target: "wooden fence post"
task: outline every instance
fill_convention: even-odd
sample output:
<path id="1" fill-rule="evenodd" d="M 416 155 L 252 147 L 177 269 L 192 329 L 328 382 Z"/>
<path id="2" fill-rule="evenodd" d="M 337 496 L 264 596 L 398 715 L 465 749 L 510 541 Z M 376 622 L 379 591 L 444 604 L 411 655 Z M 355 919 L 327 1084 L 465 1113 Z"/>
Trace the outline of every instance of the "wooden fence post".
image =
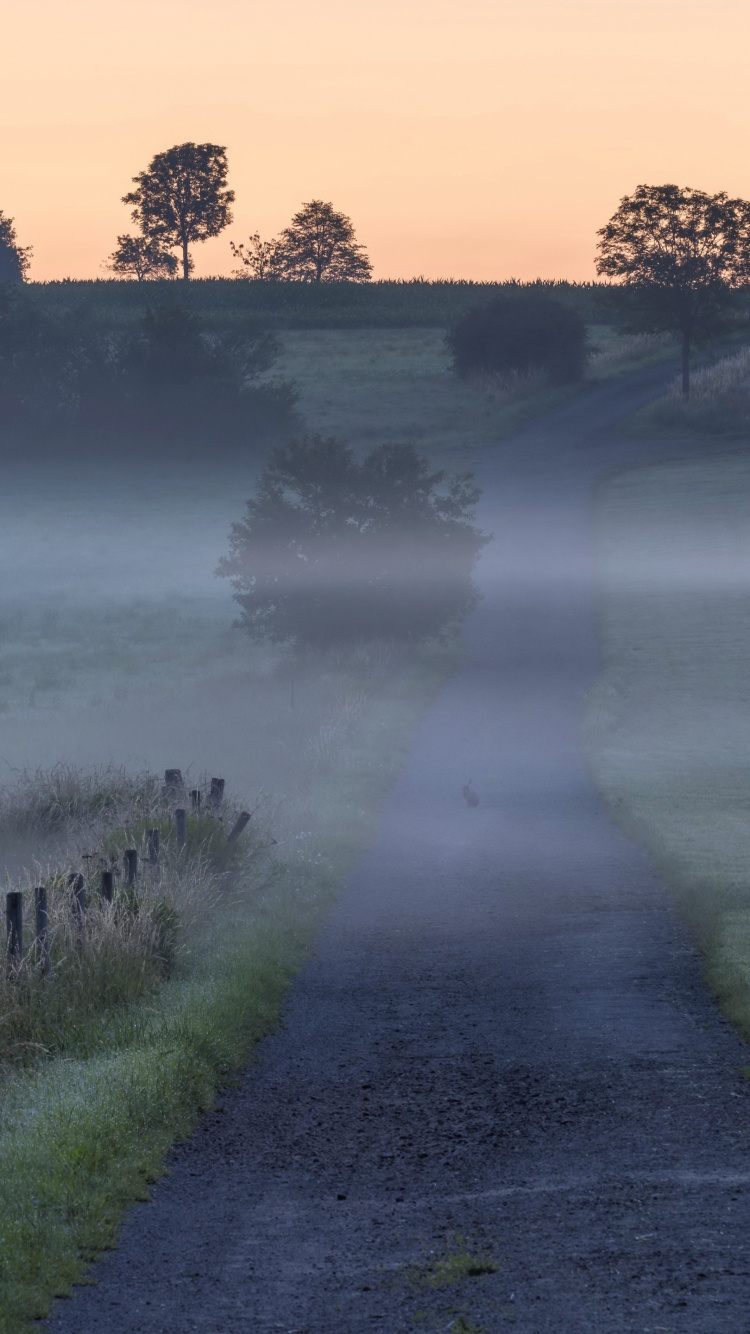
<path id="1" fill-rule="evenodd" d="M 251 814 L 243 810 L 237 819 L 235 824 L 227 837 L 227 841 L 231 842 L 237 839 L 251 819 Z"/>
<path id="2" fill-rule="evenodd" d="M 179 808 L 175 810 L 176 838 L 178 850 L 182 850 L 186 847 L 187 843 L 186 812 L 184 808 Z"/>
<path id="3" fill-rule="evenodd" d="M 39 886 L 34 889 L 35 919 L 35 947 L 37 959 L 42 975 L 46 976 L 49 972 L 50 966 L 50 949 L 47 888 L 43 886 Z"/>
<path id="4" fill-rule="evenodd" d="M 154 866 L 158 865 L 160 853 L 160 830 L 157 828 L 147 830 L 148 859 L 150 864 Z"/>
<path id="5" fill-rule="evenodd" d="M 214 808 L 218 808 L 222 805 L 224 797 L 225 780 L 223 778 L 211 777 L 210 802 Z"/>
<path id="6" fill-rule="evenodd" d="M 23 955 L 23 895 L 21 891 L 11 891 L 6 894 L 6 927 L 7 959 L 10 967 L 19 964 Z"/>
<path id="7" fill-rule="evenodd" d="M 83 875 L 72 871 L 68 876 L 67 883 L 72 895 L 72 906 L 73 914 L 81 924 L 85 911 L 85 881 Z"/>
<path id="8" fill-rule="evenodd" d="M 112 870 L 104 869 L 101 873 L 101 880 L 100 891 L 102 900 L 112 904 L 114 889 L 114 875 Z"/>
<path id="9" fill-rule="evenodd" d="M 200 812 L 201 802 L 201 791 L 198 789 L 193 789 L 190 793 L 192 811 Z"/>
<path id="10" fill-rule="evenodd" d="M 125 874 L 126 883 L 129 887 L 135 884 L 138 876 L 138 854 L 136 849 L 131 848 L 125 850 L 124 854 Z"/>

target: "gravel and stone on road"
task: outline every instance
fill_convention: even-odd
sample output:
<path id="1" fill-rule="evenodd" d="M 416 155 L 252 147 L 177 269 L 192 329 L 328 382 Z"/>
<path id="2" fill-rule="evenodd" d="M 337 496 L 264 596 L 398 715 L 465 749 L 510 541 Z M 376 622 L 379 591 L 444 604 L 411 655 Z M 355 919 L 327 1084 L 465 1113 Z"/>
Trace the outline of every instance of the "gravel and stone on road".
<path id="1" fill-rule="evenodd" d="M 598 477 L 658 451 L 615 434 L 618 421 L 654 393 L 662 371 L 590 392 L 499 446 L 476 469 L 485 492 L 481 523 L 496 536 L 479 569 L 484 600 L 467 625 L 467 664 L 443 689 L 415 738 L 407 765 L 385 808 L 380 836 L 351 876 L 289 998 L 280 1030 L 262 1044 L 255 1064 L 171 1160 L 171 1172 L 127 1219 L 120 1247 L 94 1266 L 95 1283 L 58 1306 L 47 1326 L 51 1334 L 357 1334 L 361 1331 L 517 1331 L 524 1334 L 740 1334 L 748 1329 L 750 1209 L 750 1053 L 714 1006 L 701 981 L 700 959 L 642 851 L 620 834 L 592 785 L 580 749 L 580 713 L 597 664 L 591 555 L 592 488 Z M 439 1285 L 434 1261 L 462 1252 L 491 1253 L 498 1270 Z M 480 806 L 467 807 L 460 790 L 471 778 Z"/>

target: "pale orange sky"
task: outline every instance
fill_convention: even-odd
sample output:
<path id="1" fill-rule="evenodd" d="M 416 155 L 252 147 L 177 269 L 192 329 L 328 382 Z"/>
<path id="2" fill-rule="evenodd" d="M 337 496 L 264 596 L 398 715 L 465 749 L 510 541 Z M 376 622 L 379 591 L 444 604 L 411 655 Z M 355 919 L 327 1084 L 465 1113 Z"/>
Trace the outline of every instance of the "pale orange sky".
<path id="1" fill-rule="evenodd" d="M 1 209 L 15 218 L 20 242 L 35 246 L 31 278 L 94 277 L 121 232 L 133 229 L 121 197 L 155 152 L 188 139 L 226 144 L 236 198 L 234 223 L 222 236 L 195 248 L 196 274 L 228 273 L 233 266 L 228 240 L 280 231 L 303 200 L 321 196 L 349 214 L 374 263 L 376 277 L 592 278 L 596 230 L 637 183 L 673 182 L 750 197 L 750 2 L 744 0 L 436 0 L 233 0 L 6 0 L 2 14 L 3 58 Z"/>

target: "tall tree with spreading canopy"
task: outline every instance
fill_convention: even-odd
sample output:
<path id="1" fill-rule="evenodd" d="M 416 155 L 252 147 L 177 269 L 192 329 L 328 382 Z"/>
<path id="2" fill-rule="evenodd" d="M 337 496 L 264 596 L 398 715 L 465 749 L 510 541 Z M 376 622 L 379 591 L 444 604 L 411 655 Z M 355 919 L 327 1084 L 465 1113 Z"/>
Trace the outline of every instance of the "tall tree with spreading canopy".
<path id="1" fill-rule="evenodd" d="M 479 493 L 469 473 L 449 478 L 441 471 L 433 472 L 412 446 L 395 444 L 378 447 L 359 463 L 345 441 L 317 436 L 300 438 L 274 450 L 248 504 L 245 519 L 232 527 L 229 556 L 220 561 L 218 573 L 231 579 L 242 613 L 240 624 L 255 638 L 323 648 L 377 638 L 414 642 L 439 634 L 462 618 L 478 599 L 471 573 L 482 546 L 489 540 L 471 522 Z"/>
<path id="2" fill-rule="evenodd" d="M 682 393 L 689 397 L 691 349 L 696 336 L 713 326 L 733 291 L 750 281 L 750 203 L 723 193 L 713 194 L 669 184 L 660 186 L 639 185 L 633 195 L 624 197 L 610 221 L 598 233 L 597 273 L 620 279 L 641 297 L 641 311 L 647 322 L 679 331 L 682 341 Z"/>
<path id="3" fill-rule="evenodd" d="M 169 279 L 174 277 L 178 268 L 177 258 L 162 246 L 159 241 L 150 240 L 143 236 L 132 236 L 127 234 L 118 236 L 118 243 L 114 252 L 109 256 L 105 267 L 118 277 L 134 279 L 141 281 L 152 279 Z"/>
<path id="4" fill-rule="evenodd" d="M 13 219 L 7 216 L 0 209 L 0 282 L 20 283 L 24 281 L 31 259 L 32 247 L 22 247 L 18 245 L 17 236 Z"/>
<path id="5" fill-rule="evenodd" d="M 283 230 L 278 239 L 278 257 L 284 277 L 306 282 L 369 281 L 372 271 L 372 266 L 364 248 L 356 239 L 353 224 L 348 216 L 334 209 L 332 203 L 316 199 L 304 204 L 292 219 L 290 226 Z"/>
<path id="6" fill-rule="evenodd" d="M 230 206 L 234 199 L 234 192 L 226 186 L 228 167 L 225 148 L 214 144 L 197 144 L 189 142 L 155 155 L 148 168 L 132 179 L 137 188 L 123 197 L 123 202 L 134 206 L 131 215 L 145 238 L 168 248 L 180 248 L 182 257 L 183 277 L 186 281 L 190 274 L 189 246 L 217 235 L 233 220 Z"/>

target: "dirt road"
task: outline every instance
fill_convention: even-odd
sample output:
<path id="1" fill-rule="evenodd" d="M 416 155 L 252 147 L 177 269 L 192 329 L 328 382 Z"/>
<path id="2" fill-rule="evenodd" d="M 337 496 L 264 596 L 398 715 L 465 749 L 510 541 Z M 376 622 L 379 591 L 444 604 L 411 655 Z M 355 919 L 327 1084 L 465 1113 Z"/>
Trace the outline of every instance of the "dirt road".
<path id="1" fill-rule="evenodd" d="M 469 660 L 429 711 L 386 809 L 378 842 L 359 863 L 289 999 L 283 1029 L 263 1044 L 258 1061 L 189 1143 L 174 1154 L 173 1171 L 130 1216 L 120 1248 L 96 1266 L 97 1283 L 60 1306 L 47 1327 L 56 1334 L 236 1334 L 350 1334 L 411 1329 L 566 1334 L 744 1332 L 750 1325 L 750 1085 L 740 1072 L 750 1056 L 701 986 L 698 958 L 655 878 L 647 857 L 615 829 L 587 774 L 580 751 L 578 714 L 597 667 L 590 545 L 591 488 L 597 477 L 647 453 L 646 445 L 616 441 L 616 422 L 654 389 L 658 372 L 589 394 L 500 446 L 478 469 L 485 492 L 483 524 L 497 536 L 480 569 L 485 599 L 467 627 Z M 430 1252 L 459 1251 L 463 1245 L 493 1253 L 498 1271 L 439 1286 L 429 1281 Z M 477 810 L 465 807 L 459 789 L 471 777 L 482 798 Z"/>

